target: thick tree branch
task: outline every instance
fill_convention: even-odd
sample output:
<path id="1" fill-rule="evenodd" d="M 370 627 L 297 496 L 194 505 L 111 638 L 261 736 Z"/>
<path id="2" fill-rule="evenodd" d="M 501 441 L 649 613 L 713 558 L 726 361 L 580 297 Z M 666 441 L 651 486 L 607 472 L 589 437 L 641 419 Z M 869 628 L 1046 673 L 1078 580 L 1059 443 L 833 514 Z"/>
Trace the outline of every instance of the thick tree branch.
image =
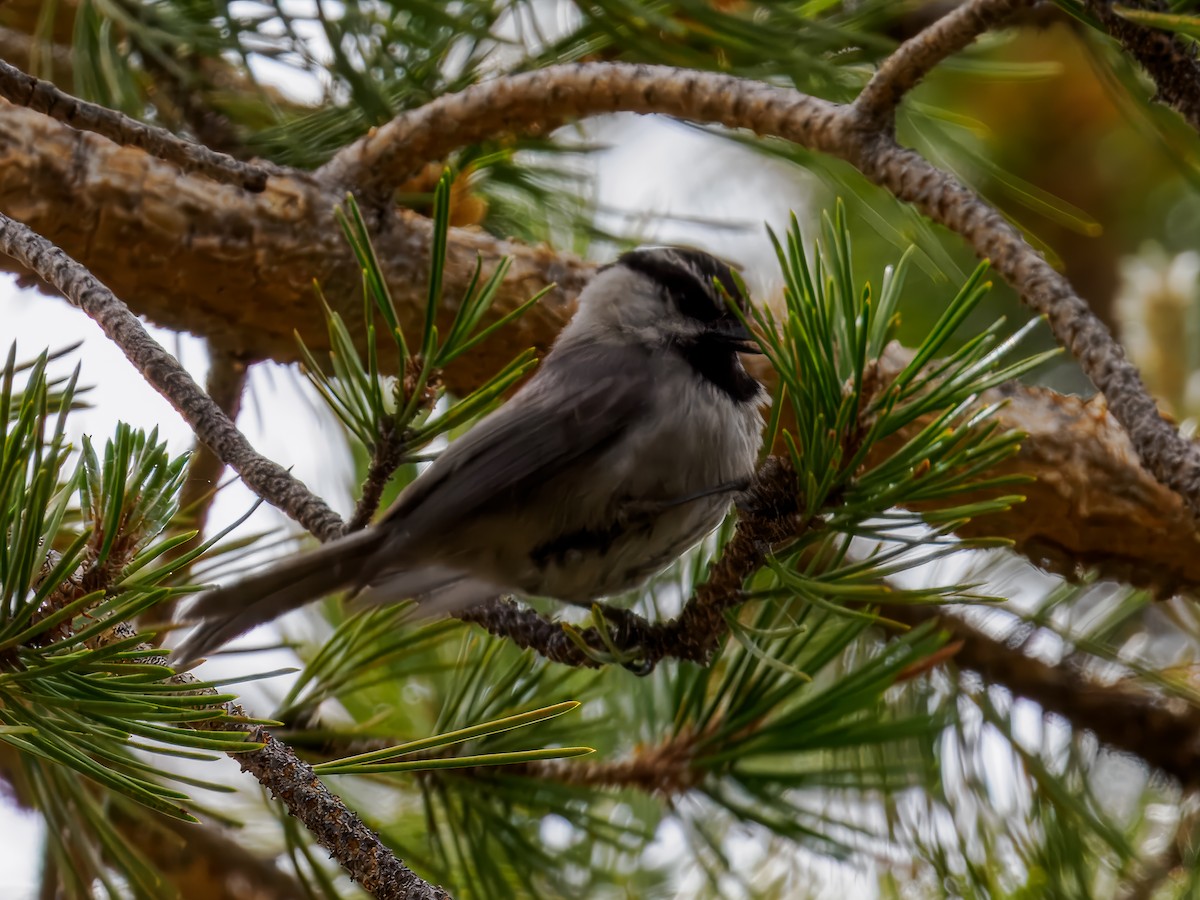
<path id="1" fill-rule="evenodd" d="M 968 0 L 905 42 L 881 63 L 877 72 L 853 103 L 864 126 L 876 129 L 891 129 L 896 108 L 905 94 L 911 90 L 941 61 L 969 46 L 979 35 L 1005 22 L 1017 10 L 1034 5 L 1038 0 Z"/>
<path id="2" fill-rule="evenodd" d="M 142 123 L 113 110 L 75 98 L 63 92 L 50 83 L 33 77 L 0 60 L 0 95 L 11 102 L 45 114 L 74 128 L 99 134 L 118 144 L 137 147 L 152 155 L 178 165 L 183 172 L 194 172 L 220 182 L 240 186 L 249 191 L 259 192 L 264 189 L 270 171 L 262 166 L 247 163 L 179 137 L 166 130 Z"/>
<path id="3" fill-rule="evenodd" d="M 40 114 L 0 103 L 0 211 L 28 225 L 77 260 L 142 315 L 164 327 L 196 334 L 247 360 L 298 361 L 297 334 L 314 353 L 329 349 L 327 325 L 312 284 L 318 281 L 332 308 L 350 323 L 362 318 L 361 274 L 333 214 L 346 195 L 298 171 L 272 176 L 262 194 L 253 194 L 199 177 L 183 175 L 166 162 L 87 133 L 78 132 Z M 510 329 L 461 358 L 444 374 L 448 387 L 462 393 L 485 381 L 524 347 L 547 348 L 570 315 L 574 299 L 595 268 L 569 255 L 494 238 L 475 230 L 451 228 L 440 325 L 447 327 L 473 276 L 477 257 L 482 254 L 485 279 L 504 255 L 514 258 L 492 314 L 503 315 L 552 283 L 559 285 Z M 375 249 L 406 333 L 420 332 L 425 308 L 432 230 L 429 218 L 389 207 L 364 208 Z M 396 359 L 382 358 L 381 365 L 395 367 Z"/>
<path id="4" fill-rule="evenodd" d="M 0 249 L 37 274 L 93 319 L 154 388 L 176 408 L 195 433 L 217 456 L 237 472 L 252 491 L 272 503 L 317 536 L 326 539 L 341 533 L 343 525 L 338 515 L 282 467 L 257 453 L 225 413 L 195 382 L 174 357 L 153 340 L 138 320 L 109 289 L 61 250 L 25 226 L 0 213 Z"/>
<path id="5" fill-rule="evenodd" d="M 932 606 L 900 605 L 887 608 L 886 616 L 915 625 L 934 617 L 961 645 L 954 657 L 959 666 L 979 673 L 987 683 L 1003 684 L 1014 694 L 1034 701 L 1047 711 L 1063 716 L 1074 728 L 1091 730 L 1101 742 L 1115 749 L 1133 754 L 1191 788 L 1200 776 L 1200 709 L 1178 700 L 1168 700 L 1134 684 L 1100 685 L 1079 668 L 1077 661 L 1069 659 L 1053 666 L 1025 654 L 1019 646 L 992 636 L 986 630 Z"/>

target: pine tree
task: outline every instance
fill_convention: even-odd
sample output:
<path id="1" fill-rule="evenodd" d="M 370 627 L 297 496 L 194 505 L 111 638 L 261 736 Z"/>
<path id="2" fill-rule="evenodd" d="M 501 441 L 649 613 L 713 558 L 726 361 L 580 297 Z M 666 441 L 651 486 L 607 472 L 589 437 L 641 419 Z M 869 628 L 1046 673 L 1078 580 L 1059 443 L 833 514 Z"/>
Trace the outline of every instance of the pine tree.
<path id="1" fill-rule="evenodd" d="M 1189 379 L 1197 369 L 1188 256 L 1165 275 L 1150 252 L 1127 295 L 1081 298 L 1072 284 L 1090 282 L 1066 233 L 1097 234 L 1087 208 L 1036 183 L 1033 133 L 1003 145 L 968 117 L 1037 118 L 1030 84 L 1105 85 L 1136 137 L 1166 161 L 1122 195 L 1124 213 L 1177 250 L 1192 239 L 1200 96 L 1192 3 L 1163 10 L 1085 0 L 941 3 L 479 0 L 317 4 L 159 0 L 11 0 L 0 9 L 0 243 L 10 268 L 93 318 L 196 433 L 190 455 L 113 418 L 111 433 L 70 439 L 92 375 L 87 350 L 12 333 L 0 383 L 0 766 L 8 796 L 46 821 L 41 897 L 276 897 L 1187 897 L 1198 891 L 1194 779 L 1200 711 L 1189 668 L 1200 642 L 1194 603 L 1198 460 Z M 436 620 L 413 603 L 368 608 L 333 596 L 278 625 L 298 671 L 278 672 L 261 639 L 235 679 L 173 671 L 165 658 L 186 601 L 201 586 L 368 524 L 447 441 L 456 439 L 534 369 L 601 258 L 639 238 L 592 202 L 585 161 L 611 133 L 568 126 L 617 111 L 669 115 L 703 133 L 714 154 L 735 145 L 812 175 L 817 203 L 769 231 L 780 295 L 761 298 L 746 320 L 760 342 L 770 403 L 758 476 L 723 528 L 640 591 L 580 611 L 543 598 L 503 598 Z M 359 481 L 348 520 L 248 442 L 235 424 L 250 365 L 293 364 L 342 427 Z M 300 540 L 207 522 L 225 470 L 304 529 Z M 211 362 L 205 391 L 137 318 L 204 337 Z M 1028 51 L 1049 33 L 1093 67 L 1063 73 Z M 1101 320 L 1118 319 L 1147 387 Z M 1100 392 L 1090 401 L 1055 391 L 1087 380 Z M 1115 136 L 1095 156 L 1123 152 Z"/>

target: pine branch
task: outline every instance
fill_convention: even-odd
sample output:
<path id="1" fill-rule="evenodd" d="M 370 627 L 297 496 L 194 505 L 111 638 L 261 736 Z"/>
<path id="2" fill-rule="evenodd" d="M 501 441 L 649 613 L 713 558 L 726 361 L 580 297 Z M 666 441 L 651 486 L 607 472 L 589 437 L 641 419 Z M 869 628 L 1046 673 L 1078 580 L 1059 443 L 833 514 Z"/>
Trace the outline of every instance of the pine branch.
<path id="1" fill-rule="evenodd" d="M 1026 433 L 1018 455 L 998 464 L 992 474 L 1025 476 L 1031 480 L 1019 488 L 1025 502 L 962 525 L 955 533 L 962 538 L 1000 536 L 1013 541 L 1013 549 L 1039 566 L 1073 579 L 1085 571 L 1150 590 L 1161 598 L 1200 587 L 1200 555 L 1195 553 L 1197 535 L 1194 522 L 1180 498 L 1137 465 L 1129 437 L 1107 413 L 1103 396 L 1084 399 L 1013 381 L 984 393 L 972 405 L 973 413 L 999 403 L 993 421 L 1002 429 Z M 912 351 L 892 343 L 879 362 L 878 374 L 885 382 L 894 379 L 914 357 Z M 924 419 L 877 446 L 877 455 L 889 455 L 926 423 Z"/>
<path id="2" fill-rule="evenodd" d="M 292 748 L 278 740 L 264 726 L 256 725 L 248 733 L 246 742 L 262 744 L 258 749 L 229 753 L 243 771 L 251 774 L 300 821 L 319 844 L 330 852 L 347 873 L 377 900 L 450 900 L 450 896 L 440 887 L 427 883 L 404 865 L 355 812 L 321 782 L 309 764 L 300 759 Z M 235 721 L 204 720 L 193 727 L 236 732 L 243 732 L 247 714 L 238 704 L 230 702 L 223 705 L 224 712 Z M 119 623 L 101 636 L 100 644 L 132 637 L 136 632 L 128 623 Z M 187 672 L 176 674 L 174 681 L 179 684 L 199 684 L 199 679 Z M 199 694 L 217 694 L 214 688 L 196 688 Z M 154 664 L 166 665 L 166 657 L 155 657 Z"/>
<path id="3" fill-rule="evenodd" d="M 1137 61 L 1152 79 L 1157 89 L 1154 99 L 1174 109 L 1196 130 L 1200 132 L 1200 62 L 1193 44 L 1176 35 L 1140 25 L 1121 15 L 1112 0 L 1084 0 L 1084 6 L 1099 22 L 1103 29 L 1118 42 L 1128 55 Z M 1119 5 L 1134 9 L 1161 9 L 1158 3 L 1140 3 L 1134 0 Z"/>
<path id="4" fill-rule="evenodd" d="M 940 62 L 970 45 L 979 35 L 1004 23 L 1017 11 L 1035 4 L 1038 0 L 967 0 L 908 40 L 887 57 L 853 103 L 864 128 L 891 130 L 894 124 L 895 110 L 905 95 L 910 91 Z"/>
<path id="5" fill-rule="evenodd" d="M 232 157 L 179 137 L 163 129 L 147 125 L 115 111 L 70 96 L 48 82 L 33 77 L 0 60 L 0 95 L 13 103 L 47 115 L 74 128 L 99 134 L 118 144 L 136 147 L 176 165 L 185 173 L 194 172 L 222 183 L 237 185 L 251 192 L 262 192 L 271 172 L 262 166 L 241 162 Z"/>
<path id="6" fill-rule="evenodd" d="M 539 760 L 503 766 L 464 767 L 452 771 L 452 777 L 524 777 L 578 787 L 632 789 L 670 799 L 683 795 L 701 782 L 707 773 L 694 762 L 697 735 L 690 730 L 669 736 L 655 744 L 639 746 L 628 755 L 618 760 L 588 762 L 566 759 Z M 384 750 L 396 744 L 391 740 L 371 739 L 367 740 L 337 741 L 323 740 L 314 752 L 322 757 L 335 758 Z"/>
<path id="7" fill-rule="evenodd" d="M 17 201 L 44 227 L 68 238 L 102 281 L 127 287 L 119 295 L 137 300 L 137 311 L 172 327 L 209 335 L 214 343 L 254 359 L 265 356 L 285 362 L 296 359 L 295 328 L 314 352 L 328 348 L 328 332 L 320 305 L 298 299 L 311 288 L 301 257 L 315 266 L 330 303 L 346 320 L 360 315 L 360 284 L 351 258 L 334 264 L 335 257 L 349 256 L 331 212 L 337 198 L 300 179 L 272 178 L 265 195 L 272 201 L 263 208 L 253 196 L 197 179 L 178 179 L 166 163 L 86 135 L 82 137 L 37 114 L 14 108 L 0 118 L 0 137 L 47 151 L 38 165 L 26 167 L 9 156 L 0 171 L 0 206 Z M 1036 562 L 1069 574 L 1082 564 L 1165 592 L 1200 584 L 1200 560 L 1194 552 L 1196 530 L 1185 507 L 1140 466 L 1127 439 L 1099 400 L 1088 402 L 1016 384 L 1006 392 L 1010 405 L 1000 413 L 1004 425 L 1032 434 L 1010 472 L 1046 476 L 1027 491 L 1038 498 L 1037 516 L 1016 511 L 987 523 L 994 535 L 1011 537 Z M 576 259 L 451 228 L 444 297 L 460 296 L 472 278 L 476 251 L 485 254 L 485 273 L 504 252 L 517 255 L 494 314 L 508 313 L 553 278 L 563 285 L 523 316 L 519 327 L 502 331 L 450 367 L 445 377 L 450 390 L 465 395 L 507 362 L 520 346 L 547 348 L 570 313 L 571 300 L 594 270 Z M 410 213 L 403 213 L 373 239 L 406 332 L 419 331 L 426 298 L 430 221 Z M 147 209 L 189 208 L 189 216 L 155 216 L 149 229 Z M 69 214 L 54 213 L 64 183 L 72 186 Z M 110 204 L 111 192 L 133 192 L 128 203 Z M 256 285 L 255 303 L 245 303 L 246 282 Z M 247 256 L 245 234 L 260 252 Z M 46 207 L 29 206 L 40 196 L 48 199 Z M 324 209 L 325 221 L 307 219 Z"/>
<path id="8" fill-rule="evenodd" d="M 320 173 L 319 182 L 334 192 L 347 185 L 375 194 L 432 159 L 440 159 L 459 146 L 514 129 L 545 129 L 582 116 L 614 111 L 656 112 L 781 137 L 852 162 L 871 179 L 966 238 L 980 255 L 994 259 L 998 270 L 1032 308 L 1046 315 L 1059 341 L 1076 355 L 1084 370 L 1109 401 L 1109 407 L 1128 432 L 1147 470 L 1182 496 L 1194 515 L 1200 508 L 1200 450 L 1160 417 L 1139 376 L 1108 332 L 1083 301 L 1002 216 L 947 173 L 935 169 L 915 153 L 898 147 L 886 132 L 863 131 L 856 108 L 839 106 L 795 92 L 723 75 L 608 63 L 553 67 L 483 83 L 409 113 L 340 152 Z M 257 258 L 290 259 L 260 246 Z M 394 235 L 397 224 L 384 214 L 382 232 Z M 228 236 L 232 223 L 225 218 L 219 230 Z M 261 207 L 249 217 L 252 222 L 268 213 Z M 279 198 L 267 191 L 262 200 L 277 203 Z M 87 241 L 97 247 L 103 244 L 90 232 Z M 30 186 L 22 184 L 21 197 L 27 201 Z M 111 184 L 105 177 L 106 196 L 111 196 Z M 313 192 L 309 181 L 301 192 Z"/>
<path id="9" fill-rule="evenodd" d="M 303 824 L 313 836 L 371 896 L 383 900 L 449 900 L 449 895 L 441 888 L 427 883 L 404 865 L 366 824 L 319 780 L 309 765 L 300 759 L 291 748 L 272 737 L 268 731 L 259 725 L 252 732 L 249 740 L 265 744 L 261 749 L 233 755 L 241 769 L 250 773 Z M 229 708 L 231 715 L 245 715 L 232 703 Z"/>
<path id="10" fill-rule="evenodd" d="M 747 129 L 757 134 L 781 137 L 810 148 L 834 153 L 855 142 L 848 132 L 853 123 L 845 107 L 795 91 L 729 75 L 661 66 L 617 63 L 586 63 L 553 66 L 482 82 L 408 112 L 339 151 L 316 175 L 325 183 L 370 194 L 388 189 L 419 171 L 428 161 L 446 159 L 453 151 L 489 138 L 516 133 L 544 133 L 581 118 L 618 112 L 659 113 L 695 122 Z"/>
<path id="11" fill-rule="evenodd" d="M 858 165 L 869 178 L 968 240 L 982 258 L 987 258 L 1030 307 L 1045 317 L 1057 340 L 1078 360 L 1082 369 L 1107 399 L 1108 409 L 1125 430 L 1145 468 L 1182 498 L 1194 517 L 1200 513 L 1200 445 L 1184 437 L 1161 414 L 1134 367 L 1108 329 L 1072 289 L 1068 281 L 1045 261 L 1004 217 L 949 174 L 934 167 L 917 154 L 882 135 L 859 155 Z"/>
<path id="12" fill-rule="evenodd" d="M 1164 594 L 1200 584 L 1200 560 L 1193 551 L 1196 531 L 1186 508 L 1135 462 L 1127 437 L 1111 420 L 1100 401 L 1084 401 L 1016 384 L 1005 391 L 1010 405 L 999 413 L 1004 426 L 1030 432 L 1021 456 L 1006 471 L 1039 476 L 1040 480 L 1026 490 L 1031 499 L 1024 509 L 992 518 L 985 526 L 992 534 L 1011 537 L 1033 561 L 1071 575 L 1080 567 L 1095 567 L 1115 578 L 1126 578 Z M 514 250 L 522 256 L 515 267 L 519 272 L 504 303 L 517 304 L 524 285 L 535 286 L 532 273 L 538 268 L 561 277 L 576 291 L 587 269 L 577 268 L 570 274 L 549 264 L 546 252 L 529 253 L 516 245 L 499 245 L 476 235 L 469 238 L 477 247 L 492 243 L 492 252 Z M 472 368 L 451 367 L 450 387 L 467 391 L 512 352 L 505 331 L 461 360 Z M 519 342 L 547 346 L 566 317 L 562 304 L 541 304 L 529 312 L 510 335 Z M 411 279 L 393 286 L 398 303 L 414 317 L 427 298 L 411 296 L 417 274 L 401 265 L 395 270 Z M 447 275 L 447 297 L 464 288 L 469 276 L 454 253 Z M 185 288 L 174 284 L 154 296 L 178 300 L 170 305 L 180 311 L 191 307 Z M 318 307 L 310 305 L 321 330 L 305 336 L 306 343 L 318 347 L 329 340 Z M 393 246 L 414 241 L 413 232 L 391 231 L 384 242 Z M 263 490 L 271 503 L 291 503 L 286 491 Z M 244 325 L 246 338 L 256 339 L 266 333 L 256 325 Z M 279 223 L 269 234 L 304 234 Z M 119 275 L 148 270 L 146 266 L 130 262 Z M 143 172 L 151 183 L 172 184 L 169 179 Z M 188 277 L 187 286 L 209 284 L 212 279 Z M 357 292 L 348 287 L 344 294 L 330 293 L 330 298 L 354 298 Z M 428 221 L 414 216 L 405 221 L 425 227 Z M 28 113 L 11 109 L 4 122 Z M 219 314 L 224 328 L 228 328 L 231 312 Z M 146 254 L 167 253 L 167 249 L 148 247 Z M 392 272 L 392 261 L 384 256 L 384 269 Z M 263 309 L 273 309 L 273 300 L 265 299 Z M 164 165 L 147 157 L 136 161 Z M 451 230 L 452 243 L 463 235 Z M 333 535 L 335 528 L 321 528 L 322 533 Z M 1131 531 L 1124 526 L 1130 521 L 1139 526 Z M 281 248 L 285 261 L 294 254 Z"/>
<path id="13" fill-rule="evenodd" d="M 854 160 L 873 178 L 902 198 L 917 204 L 935 219 L 963 233 L 981 253 L 992 255 L 1000 269 L 1037 309 L 1048 313 L 1059 337 L 1076 351 L 1107 394 L 1119 417 L 1129 424 L 1136 446 L 1155 472 L 1196 505 L 1194 447 L 1183 445 L 1177 434 L 1159 418 L 1131 367 L 1121 359 L 1119 349 L 1062 278 L 1053 273 L 1002 218 L 950 177 L 881 135 L 869 140 L 854 132 L 847 110 L 810 97 L 795 101 L 796 95 L 717 76 L 679 76 L 668 71 L 660 84 L 649 76 L 628 90 L 638 111 L 674 112 L 674 104 L 689 103 L 708 116 L 701 121 L 721 121 L 734 127 L 758 127 L 757 123 L 775 124 L 775 130 L 763 132 L 810 139 L 810 146 Z M 547 97 L 561 102 L 563 118 L 591 112 L 621 100 L 594 96 L 591 108 L 555 85 L 552 77 L 561 70 L 549 69 L 524 77 L 526 87 L 536 79 Z M 517 109 L 478 118 L 447 116 L 445 104 L 438 120 L 451 142 L 463 139 L 454 126 L 483 128 L 500 117 L 506 129 Z M 420 225 L 409 216 L 383 226 L 394 242 L 406 226 L 418 233 Z M 618 69 L 642 75 L 653 70 L 611 66 L 600 79 L 615 77 Z M 533 124 L 542 127 L 555 124 L 556 119 L 534 109 Z M 425 148 L 444 138 L 433 129 L 427 129 Z M 1184 537 L 1194 541 L 1194 524 L 1190 523 Z M 1160 456 L 1154 446 L 1160 443 L 1171 451 Z M 307 185 L 300 196 L 315 197 Z M 505 82 L 505 90 L 512 90 L 516 79 Z M 547 254 L 542 261 L 548 266 L 555 261 Z M 697 88 L 702 81 L 711 89 L 706 92 Z M 596 95 L 604 92 L 593 84 Z"/>
<path id="14" fill-rule="evenodd" d="M 88 271 L 55 246 L 25 226 L 0 214 L 0 249 L 56 287 L 65 297 L 93 318 L 152 386 L 177 409 L 199 438 L 240 475 L 249 488 L 271 502 L 318 537 L 327 539 L 341 533 L 343 527 L 339 516 L 282 467 L 257 453 L 229 418 L 197 384 L 175 358 L 156 342 L 124 304 Z"/>

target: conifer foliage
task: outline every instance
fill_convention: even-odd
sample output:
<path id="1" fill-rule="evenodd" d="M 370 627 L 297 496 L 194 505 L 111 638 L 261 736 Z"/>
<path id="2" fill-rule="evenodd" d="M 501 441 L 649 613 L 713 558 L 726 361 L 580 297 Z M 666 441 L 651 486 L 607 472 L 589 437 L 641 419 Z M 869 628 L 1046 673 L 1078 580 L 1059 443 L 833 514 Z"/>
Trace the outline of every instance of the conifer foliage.
<path id="1" fill-rule="evenodd" d="M 340 424 L 359 485 L 346 523 L 252 448 L 148 338 L 116 294 L 25 233 L 0 181 L 0 242 L 5 252 L 94 317 L 207 444 L 185 455 L 112 416 L 108 432 L 76 436 L 73 421 L 96 377 L 86 346 L 43 347 L 44 335 L 12 334 L 0 378 L 0 774 L 7 796 L 45 821 L 41 897 L 453 897 L 1190 896 L 1197 888 L 1193 748 L 1200 721 L 1189 665 L 1200 645 L 1187 574 L 1144 575 L 1151 563 L 1027 538 L 1019 528 L 1043 435 L 1026 435 L 1009 407 L 1060 396 L 1028 385 L 1063 372 L 1056 340 L 1080 357 L 1083 373 L 1122 371 L 1079 312 L 1047 304 L 1013 255 L 1021 234 L 989 206 L 956 218 L 954 203 L 984 203 L 962 185 L 918 177 L 923 159 L 964 171 L 1018 223 L 1028 214 L 1088 232 L 1088 214 L 1000 164 L 936 73 L 916 101 L 900 99 L 939 63 L 975 84 L 1040 82 L 1052 73 L 1005 50 L 994 29 L 1015 20 L 1015 42 L 1052 17 L 1078 41 L 1143 138 L 1167 149 L 1194 183 L 1200 84 L 1191 47 L 1200 19 L 1192 10 L 969 0 L 940 22 L 929 4 L 590 0 L 333 3 L 73 0 L 41 6 L 15 0 L 0 9 L 4 56 L 41 82 L 0 71 L 5 97 L 60 121 L 145 148 L 189 178 L 213 178 L 212 199 L 259 194 L 278 178 L 337 195 L 315 249 L 308 297 L 324 324 L 280 352 Z M 766 108 L 789 88 L 829 121 L 808 146 L 742 131 L 705 131 L 712 153 L 754 152 L 808 171 L 816 201 L 767 234 L 779 293 L 738 312 L 759 342 L 770 399 L 758 477 L 720 530 L 632 595 L 568 611 L 547 598 L 498 598 L 455 617 L 429 618 L 414 601 L 374 607 L 336 596 L 283 620 L 263 639 L 295 660 L 241 650 L 237 677 L 173 671 L 166 658 L 188 596 L 298 542 L 205 521 L 223 466 L 314 533 L 301 543 L 364 527 L 441 451 L 526 379 L 568 308 L 551 281 L 586 280 L 590 268 L 565 251 L 607 257 L 639 236 L 592 200 L 587 161 L 614 130 L 568 135 L 557 104 L 573 87 L 504 107 L 514 125 L 401 170 L 419 146 L 401 117 L 477 85 L 513 83 L 564 64 L 646 64 L 612 71 L 673 86 L 667 66 L 761 81 L 746 107 Z M 253 318 L 196 325 L 211 341 L 210 393 L 231 378 L 225 411 L 236 415 Z M 387 181 L 340 182 L 373 140 L 395 140 Z M 1131 426 L 1119 464 L 1170 467 Z M 994 262 L 968 262 L 959 236 L 935 228 L 921 210 L 975 245 L 998 248 Z M 897 178 L 884 157 L 897 133 L 914 150 Z M 1133 62 L 1141 63 L 1175 113 L 1153 105 Z M 1019 315 L 994 271 L 1042 315 Z M 1163 476 L 1175 510 L 1197 501 Z M 17 106 L 4 108 L 0 136 L 17 127 Z M 170 215 L 202 217 L 193 195 Z M 628 109 L 654 112 L 648 89 Z M 520 110 L 545 104 L 544 123 Z"/>

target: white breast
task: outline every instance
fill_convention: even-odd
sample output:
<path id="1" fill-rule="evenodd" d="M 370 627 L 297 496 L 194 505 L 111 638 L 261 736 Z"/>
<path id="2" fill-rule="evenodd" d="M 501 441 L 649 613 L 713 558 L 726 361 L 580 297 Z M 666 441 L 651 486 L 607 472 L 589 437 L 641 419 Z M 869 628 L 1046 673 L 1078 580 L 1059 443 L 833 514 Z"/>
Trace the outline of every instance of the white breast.
<path id="1" fill-rule="evenodd" d="M 614 503 L 633 510 L 628 530 L 604 549 L 565 555 L 539 570 L 529 592 L 581 603 L 631 589 L 663 569 L 719 525 L 729 509 L 736 493 L 726 492 L 683 503 L 679 500 L 752 476 L 761 440 L 762 418 L 754 404 L 738 404 L 726 394 L 695 377 L 686 364 L 665 367 L 655 391 L 657 400 L 652 414 L 630 428 L 624 439 L 598 459 L 589 483 L 575 486 L 572 509 L 564 509 L 558 527 L 568 529 L 579 510 L 595 510 L 598 519 L 611 517 Z M 638 505 L 664 504 L 658 516 L 637 517 Z"/>

